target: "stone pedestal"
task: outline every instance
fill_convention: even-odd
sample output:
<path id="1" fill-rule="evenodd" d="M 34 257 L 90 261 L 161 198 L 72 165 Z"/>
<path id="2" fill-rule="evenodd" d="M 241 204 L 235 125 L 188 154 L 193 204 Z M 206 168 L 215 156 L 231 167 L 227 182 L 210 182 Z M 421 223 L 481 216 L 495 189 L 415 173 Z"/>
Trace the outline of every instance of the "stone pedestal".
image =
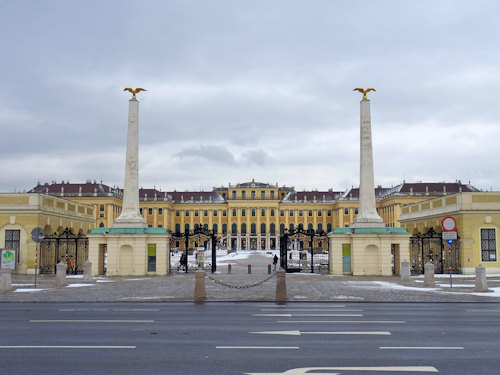
<path id="1" fill-rule="evenodd" d="M 6 293 L 11 291 L 12 290 L 11 281 L 11 269 L 8 267 L 3 267 L 1 268 L 0 269 L 0 293 Z"/>
<path id="2" fill-rule="evenodd" d="M 205 273 L 202 269 L 198 269 L 195 273 L 195 280 L 194 301 L 197 302 L 202 302 L 206 300 L 205 278 Z"/>
<path id="3" fill-rule="evenodd" d="M 285 277 L 286 273 L 284 269 L 281 266 L 276 273 L 276 291 L 275 298 L 276 302 L 285 302 L 288 300 L 287 293 L 286 281 Z"/>
<path id="4" fill-rule="evenodd" d="M 83 281 L 88 282 L 92 282 L 92 264 L 91 262 L 87 260 L 84 264 L 84 270 L 83 277 Z"/>
<path id="5" fill-rule="evenodd" d="M 56 266 L 56 274 L 54 282 L 54 286 L 56 287 L 60 287 L 67 286 L 68 284 L 66 278 L 66 271 L 67 267 L 66 263 L 62 262 L 59 262 Z"/>
<path id="6" fill-rule="evenodd" d="M 486 274 L 486 268 L 480 264 L 475 270 L 476 271 L 475 286 L 474 291 L 479 292 L 487 292 L 488 290 Z"/>
<path id="7" fill-rule="evenodd" d="M 435 287 L 434 268 L 434 264 L 430 262 L 427 262 L 424 266 L 424 286 L 433 287 Z"/>
<path id="8" fill-rule="evenodd" d="M 401 263 L 401 280 L 402 282 L 406 282 L 410 281 L 410 262 L 406 260 L 402 262 Z"/>

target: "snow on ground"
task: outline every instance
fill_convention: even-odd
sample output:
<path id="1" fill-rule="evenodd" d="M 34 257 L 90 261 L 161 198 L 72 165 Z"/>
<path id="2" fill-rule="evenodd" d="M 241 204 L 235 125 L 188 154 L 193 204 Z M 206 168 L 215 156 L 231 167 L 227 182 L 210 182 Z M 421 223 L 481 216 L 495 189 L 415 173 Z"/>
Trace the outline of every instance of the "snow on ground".
<path id="1" fill-rule="evenodd" d="M 94 286 L 97 284 L 87 284 L 81 283 L 83 284 L 70 284 L 66 286 L 68 287 L 81 287 Z"/>
<path id="2" fill-rule="evenodd" d="M 26 292 L 36 292 L 45 290 L 47 289 L 40 289 L 42 288 L 38 289 L 40 288 L 35 289 L 33 288 L 34 289 L 28 288 L 30 289 L 26 288 L 28 289 L 17 289 L 12 292 L 17 292 L 21 293 Z"/>

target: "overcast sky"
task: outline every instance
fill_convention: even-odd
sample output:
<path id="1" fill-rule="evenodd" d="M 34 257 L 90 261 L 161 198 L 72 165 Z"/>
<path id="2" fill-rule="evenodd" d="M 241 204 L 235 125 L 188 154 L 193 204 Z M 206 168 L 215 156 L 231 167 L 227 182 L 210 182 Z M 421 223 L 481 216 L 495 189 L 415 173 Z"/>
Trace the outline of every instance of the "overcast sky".
<path id="1" fill-rule="evenodd" d="M 370 93 L 376 185 L 391 186 L 404 182 L 452 182 L 459 180 L 485 190 L 500 190 L 500 111 L 498 88 L 500 84 L 500 1 L 420 1 L 334 1 L 330 0 L 276 1 L 188 1 L 22 1 L 0 1 L 0 20 L 3 30 L 1 59 L 2 83 L 0 91 L 0 192 L 29 190 L 39 182 L 102 180 L 105 184 L 123 187 L 129 92 L 122 92 L 125 87 L 144 87 L 149 91 L 138 94 L 140 105 L 140 186 L 165 190 L 205 190 L 253 180 L 294 187 L 298 190 L 343 190 L 359 185 L 359 103 L 362 97 L 354 87 L 373 87 L 378 91 Z"/>

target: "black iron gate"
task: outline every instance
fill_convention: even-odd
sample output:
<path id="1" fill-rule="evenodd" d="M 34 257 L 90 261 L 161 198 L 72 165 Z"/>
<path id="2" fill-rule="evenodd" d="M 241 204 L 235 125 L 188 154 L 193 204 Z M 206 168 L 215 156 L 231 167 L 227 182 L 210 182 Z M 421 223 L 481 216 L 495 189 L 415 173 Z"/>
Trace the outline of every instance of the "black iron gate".
<path id="1" fill-rule="evenodd" d="M 326 233 L 321 230 L 315 231 L 311 229 L 304 230 L 300 224 L 298 228 L 289 230 L 285 229 L 280 235 L 280 266 L 287 272 L 300 272 L 325 273 L 329 273 L 329 242 Z M 327 246 L 325 249 L 325 243 Z"/>
<path id="2" fill-rule="evenodd" d="M 414 234 L 410 237 L 410 246 L 411 270 L 412 274 L 423 274 L 425 270 L 424 265 L 430 260 L 434 265 L 434 272 L 440 274 L 449 272 L 450 259 L 449 246 L 451 247 L 451 267 L 452 273 L 460 273 L 459 244 L 459 239 L 453 240 L 451 246 L 446 241 L 442 239 L 442 232 L 437 232 L 432 227 L 424 234 L 420 233 Z"/>
<path id="3" fill-rule="evenodd" d="M 83 274 L 84 263 L 88 258 L 88 237 L 82 233 L 74 234 L 72 229 L 67 228 L 59 233 L 54 233 L 50 235 L 46 235 L 40 245 L 40 274 L 56 273 L 56 266 L 61 260 L 67 264 L 67 273 L 78 274 Z"/>

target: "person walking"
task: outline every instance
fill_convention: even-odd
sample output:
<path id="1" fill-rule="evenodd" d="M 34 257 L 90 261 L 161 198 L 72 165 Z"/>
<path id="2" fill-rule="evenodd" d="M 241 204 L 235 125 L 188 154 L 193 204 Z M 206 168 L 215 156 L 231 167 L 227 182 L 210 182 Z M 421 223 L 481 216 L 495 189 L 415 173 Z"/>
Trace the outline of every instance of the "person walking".
<path id="1" fill-rule="evenodd" d="M 273 271 L 276 272 L 277 267 L 278 259 L 277 255 L 275 253 L 273 260 Z"/>

